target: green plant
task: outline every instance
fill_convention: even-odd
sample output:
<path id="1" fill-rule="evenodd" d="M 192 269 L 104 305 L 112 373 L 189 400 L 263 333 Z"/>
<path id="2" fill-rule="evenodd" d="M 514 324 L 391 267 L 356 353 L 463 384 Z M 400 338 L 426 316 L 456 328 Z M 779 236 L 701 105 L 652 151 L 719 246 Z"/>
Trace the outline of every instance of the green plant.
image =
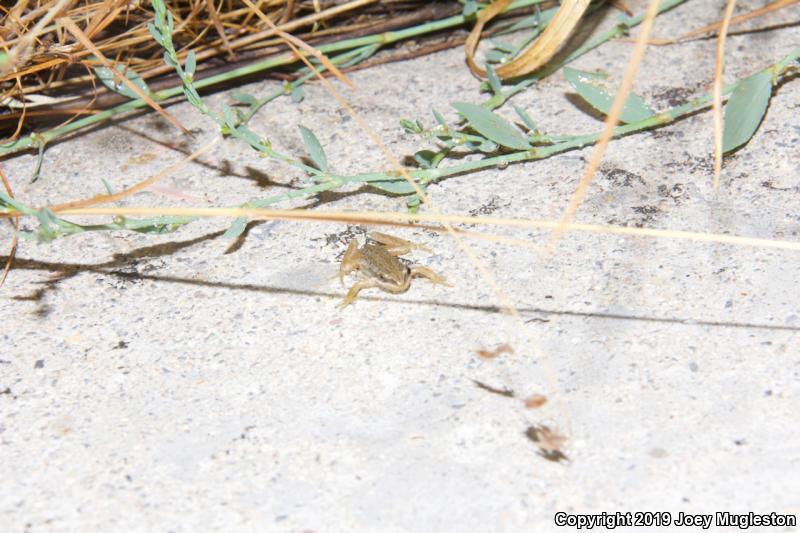
<path id="1" fill-rule="evenodd" d="M 453 107 L 464 119 L 458 123 L 450 123 L 437 111 L 433 110 L 434 124 L 426 125 L 421 119 L 400 121 L 405 131 L 432 145 L 419 150 L 412 156 L 418 167 L 408 174 L 422 190 L 443 179 L 484 169 L 537 160 L 586 146 L 597 141 L 601 133 L 573 135 L 548 134 L 538 130 L 534 121 L 523 109 L 513 106 L 526 129 L 521 129 L 492 111 L 529 86 L 583 54 L 640 23 L 643 17 L 625 17 L 612 29 L 582 46 L 563 61 L 505 87 L 489 67 L 489 78 L 482 88 L 491 94 L 482 104 L 454 103 Z M 300 88 L 316 74 L 306 67 L 298 69 L 296 81 L 262 98 L 240 93 L 233 95 L 236 101 L 247 106 L 245 110 L 226 106 L 220 111 L 211 110 L 200 95 L 201 85 L 192 78 L 196 64 L 192 53 L 181 66 L 171 38 L 172 18 L 161 0 L 153 0 L 156 16 L 149 32 L 164 49 L 164 61 L 176 70 L 182 82 L 181 90 L 190 104 L 217 124 L 222 135 L 241 140 L 262 155 L 302 170 L 310 179 L 305 187 L 290 192 L 248 201 L 240 206 L 246 208 L 264 208 L 296 197 L 306 197 L 354 183 L 361 183 L 404 198 L 411 212 L 419 209 L 420 200 L 413 186 L 392 170 L 341 176 L 329 168 L 323 147 L 312 131 L 301 126 L 300 130 L 313 166 L 305 163 L 298 158 L 275 150 L 267 140 L 247 126 L 250 118 L 267 104 L 283 94 L 301 99 Z M 726 115 L 726 152 L 744 144 L 755 131 L 766 109 L 773 87 L 788 73 L 796 70 L 800 51 L 798 47 L 779 61 L 750 76 L 725 87 L 723 93 L 731 96 Z M 176 216 L 134 220 L 120 217 L 106 224 L 80 225 L 66 221 L 47 209 L 36 210 L 0 193 L 0 203 L 9 215 L 14 212 L 37 217 L 40 224 L 37 231 L 20 233 L 23 237 L 45 240 L 81 232 L 120 229 L 149 233 L 171 232 L 196 218 Z M 710 105 L 712 95 L 708 94 L 655 114 L 639 96 L 631 95 L 623 113 L 622 123 L 613 133 L 617 137 L 663 126 Z M 607 113 L 613 96 L 599 75 L 568 69 L 565 74 L 577 93 L 601 113 Z M 374 54 L 381 44 L 366 38 L 356 46 L 331 58 L 335 65 L 345 66 L 357 63 Z M 238 218 L 225 233 L 234 238 L 244 231 L 248 219 Z M 520 47 L 495 46 L 492 59 L 502 61 L 505 54 L 514 54 Z M 547 15 L 540 13 L 522 21 L 526 24 L 547 24 Z M 678 5 L 685 0 L 663 2 L 662 12 Z M 481 158 L 462 161 L 465 154 L 478 154 Z M 537 2 L 518 2 L 511 6 L 530 5 Z M 322 72 L 325 66 L 317 64 L 315 68 Z M 473 15 L 461 14 L 462 21 Z"/>

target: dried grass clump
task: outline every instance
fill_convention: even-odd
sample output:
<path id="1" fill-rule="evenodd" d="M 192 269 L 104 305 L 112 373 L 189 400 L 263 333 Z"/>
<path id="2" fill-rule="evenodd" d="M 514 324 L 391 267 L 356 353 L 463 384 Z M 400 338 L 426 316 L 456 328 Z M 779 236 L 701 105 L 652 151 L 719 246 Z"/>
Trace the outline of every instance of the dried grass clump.
<path id="1" fill-rule="evenodd" d="M 3 137 L 16 137 L 28 126 L 40 124 L 43 118 L 64 120 L 92 113 L 124 100 L 106 89 L 99 81 L 94 69 L 103 65 L 99 53 L 108 61 L 132 69 L 155 90 L 177 83 L 172 68 L 163 62 L 163 50 L 146 29 L 154 15 L 151 2 L 144 0 L 53 0 L 41 1 L 21 0 L 12 8 L 1 7 L 0 46 L 0 103 L 3 107 L 0 124 Z M 195 50 L 198 62 L 198 77 L 263 59 L 283 51 L 273 29 L 267 27 L 242 0 L 167 0 L 166 5 L 175 18 L 174 40 L 180 59 L 184 60 L 189 50 Z M 255 4 L 274 24 L 310 43 L 330 42 L 407 25 L 460 10 L 459 3 L 416 0 L 258 0 Z M 85 39 L 78 38 L 68 27 L 77 27 Z M 86 38 L 94 47 L 85 46 Z"/>

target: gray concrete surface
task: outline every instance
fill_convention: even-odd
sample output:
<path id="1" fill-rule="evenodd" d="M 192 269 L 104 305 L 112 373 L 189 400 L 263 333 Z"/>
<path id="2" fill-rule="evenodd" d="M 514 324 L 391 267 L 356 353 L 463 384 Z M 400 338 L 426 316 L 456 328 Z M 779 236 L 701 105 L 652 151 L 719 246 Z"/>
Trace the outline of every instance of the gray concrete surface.
<path id="1" fill-rule="evenodd" d="M 208 219 L 169 235 L 87 234 L 47 244 L 23 243 L 0 300 L 3 350 L 0 359 L 0 524 L 2 531 L 552 531 L 554 512 L 651 511 L 800 513 L 800 382 L 800 256 L 796 252 L 657 239 L 569 233 L 555 257 L 543 262 L 532 250 L 483 241 L 468 242 L 519 307 L 525 327 L 496 309 L 497 297 L 451 239 L 422 231 L 391 231 L 430 246 L 436 253 L 413 257 L 450 278 L 453 289 L 418 282 L 403 296 L 372 290 L 345 312 L 336 308 L 345 291 L 332 278 L 349 236 L 344 225 L 278 222 L 259 224 L 236 246 L 218 235 L 228 222 Z M 704 112 L 663 129 L 614 141 L 578 218 L 582 221 L 734 234 L 797 241 L 800 228 L 800 130 L 797 125 L 800 86 L 796 80 L 781 85 L 752 144 L 727 160 L 720 190 L 710 189 L 710 115 Z M 122 189 L 158 171 L 216 135 L 214 126 L 183 104 L 169 108 L 185 125 L 202 130 L 195 142 L 185 144 L 155 114 L 140 115 L 48 147 L 40 181 L 27 183 L 35 158 L 25 154 L 2 163 L 19 197 L 35 204 L 81 198 L 104 191 L 101 178 Z M 398 118 L 429 117 L 431 106 L 454 118 L 449 102 L 481 100 L 460 49 L 352 74 L 360 90 L 344 94 L 398 156 L 420 146 L 398 127 Z M 587 148 L 535 163 L 461 176 L 430 188 L 433 200 L 448 213 L 555 219 L 564 210 L 589 153 Z M 162 184 L 190 198 L 141 193 L 124 205 L 227 205 L 273 193 L 299 175 L 227 140 L 199 163 L 185 166 Z M 283 100 L 255 117 L 252 127 L 289 152 L 303 153 L 297 123 L 312 126 L 326 149 L 331 166 L 343 173 L 386 168 L 385 160 L 321 86 L 313 85 L 298 106 Z M 706 88 L 712 75 L 713 39 L 650 50 L 635 89 L 657 108 Z M 552 133 L 594 132 L 601 123 L 572 104 L 564 77 L 556 75 L 517 98 Z M 798 45 L 796 28 L 730 36 L 726 80 L 749 74 Z M 672 36 L 718 18 L 723 2 L 692 2 L 659 19 L 658 36 Z M 353 192 L 324 195 L 317 209 L 403 209 L 396 198 Z M 616 41 L 582 58 L 575 66 L 621 73 L 632 45 Z M 525 430 L 543 424 L 567 436 L 560 463 L 543 458 Z M 484 361 L 474 351 L 508 342 L 515 353 Z M 542 244 L 546 233 L 480 228 Z M 800 16 L 796 6 L 758 22 L 768 26 Z M 542 393 L 551 400 L 540 409 L 525 409 L 521 397 Z M 244 88 L 259 95 L 278 84 L 267 80 Z M 512 399 L 476 386 L 475 381 L 518 395 Z M 222 92 L 208 98 L 215 109 L 231 99 Z M 539 344 L 545 357 L 537 357 L 529 339 Z M 739 1 L 741 11 L 763 4 Z M 613 23 L 613 12 L 597 28 Z"/>

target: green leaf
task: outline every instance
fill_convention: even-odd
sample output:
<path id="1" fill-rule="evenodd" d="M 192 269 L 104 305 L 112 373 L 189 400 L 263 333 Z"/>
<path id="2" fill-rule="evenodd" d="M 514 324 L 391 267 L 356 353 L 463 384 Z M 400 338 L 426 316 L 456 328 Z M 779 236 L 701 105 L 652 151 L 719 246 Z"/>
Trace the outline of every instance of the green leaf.
<path id="1" fill-rule="evenodd" d="M 509 54 L 501 50 L 493 49 L 486 52 L 484 56 L 487 63 L 500 63 L 504 61 L 508 58 Z M 492 86 L 491 81 L 490 82 L 490 86 Z"/>
<path id="2" fill-rule="evenodd" d="M 302 85 L 297 85 L 299 86 L 295 86 L 291 93 L 291 100 L 293 103 L 297 103 L 301 102 L 304 98 L 304 89 Z"/>
<path id="3" fill-rule="evenodd" d="M 413 134 L 417 134 L 422 132 L 418 128 L 415 123 L 407 119 L 401 119 L 400 124 L 406 133 Z"/>
<path id="4" fill-rule="evenodd" d="M 223 117 L 225 125 L 231 130 L 233 130 L 236 128 L 237 124 L 236 118 L 233 111 L 231 107 L 227 106 L 223 106 Z"/>
<path id="5" fill-rule="evenodd" d="M 466 0 L 464 3 L 464 7 L 462 13 L 463 17 L 470 17 L 476 13 L 478 9 L 477 0 Z"/>
<path id="6" fill-rule="evenodd" d="M 123 76 L 132 82 L 146 94 L 150 95 L 150 89 L 144 80 L 131 68 L 117 62 L 115 69 L 117 73 L 115 78 L 115 74 L 113 70 L 102 66 L 98 66 L 93 69 L 98 79 L 108 88 L 112 91 L 129 98 L 138 100 L 139 96 L 120 80 Z"/>
<path id="7" fill-rule="evenodd" d="M 604 114 L 608 113 L 613 102 L 614 96 L 609 90 L 604 82 L 605 76 L 601 74 L 581 71 L 564 66 L 564 74 L 567 80 L 583 99 L 600 112 Z M 630 93 L 620 116 L 620 121 L 624 123 L 638 122 L 652 116 L 653 112 L 647 105 L 641 97 L 634 93 Z"/>
<path id="8" fill-rule="evenodd" d="M 41 242 L 48 242 L 58 237 L 59 231 L 51 226 L 55 224 L 55 217 L 49 209 L 45 208 L 40 210 L 35 214 L 40 224 L 36 232 L 36 238 Z"/>
<path id="9" fill-rule="evenodd" d="M 497 74 L 495 70 L 491 65 L 486 65 L 487 76 L 487 80 L 494 95 L 499 95 L 502 93 L 502 83 Z"/>
<path id="10" fill-rule="evenodd" d="M 420 205 L 421 201 L 420 197 L 416 194 L 411 195 L 406 197 L 406 201 L 408 210 L 410 214 L 416 214 L 419 210 Z"/>
<path id="11" fill-rule="evenodd" d="M 190 50 L 188 54 L 185 62 L 184 71 L 189 77 L 193 77 L 196 70 L 196 55 L 194 50 Z"/>
<path id="12" fill-rule="evenodd" d="M 555 7 L 548 9 L 542 11 L 537 3 L 535 9 L 535 13 L 529 16 L 523 18 L 507 28 L 504 28 L 498 33 L 502 35 L 524 29 L 536 28 L 537 29 L 528 36 L 537 36 L 551 20 L 560 7 Z M 517 47 L 514 51 L 514 54 L 521 48 Z"/>
<path id="13" fill-rule="evenodd" d="M 163 47 L 164 43 L 163 37 L 160 32 L 153 23 L 148 23 L 147 26 L 149 32 L 156 42 Z"/>
<path id="14" fill-rule="evenodd" d="M 313 132 L 304 126 L 300 125 L 299 127 L 307 150 L 316 167 L 324 172 L 328 171 L 327 160 L 324 151 L 319 141 Z"/>
<path id="15" fill-rule="evenodd" d="M 194 87 L 190 85 L 183 85 L 183 92 L 186 97 L 188 102 L 193 106 L 205 114 L 209 113 L 208 107 L 206 105 L 202 100 Z"/>
<path id="16" fill-rule="evenodd" d="M 240 92 L 236 92 L 230 96 L 236 101 L 248 105 L 252 105 L 257 103 L 258 99 L 254 96 L 247 93 Z"/>
<path id="17" fill-rule="evenodd" d="M 435 109 L 432 109 L 432 113 L 437 123 L 442 126 L 446 128 L 447 127 L 447 123 L 443 116 Z"/>
<path id="18" fill-rule="evenodd" d="M 529 149 L 531 146 L 523 134 L 508 121 L 496 114 L 478 105 L 461 102 L 457 102 L 452 104 L 455 109 L 466 118 L 472 128 L 482 135 L 502 146 L 509 148 L 520 150 Z"/>
<path id="19" fill-rule="evenodd" d="M 413 157 L 420 167 L 426 169 L 436 168 L 447 154 L 448 150 L 441 150 L 437 152 L 434 152 L 430 150 L 422 150 L 415 153 Z"/>
<path id="20" fill-rule="evenodd" d="M 512 54 L 517 51 L 517 47 L 513 46 L 513 45 L 496 40 L 492 39 L 492 43 L 495 49 L 496 49 L 507 54 Z"/>
<path id="21" fill-rule="evenodd" d="M 0 202 L 4 207 L 12 209 L 20 213 L 31 215 L 37 215 L 37 210 L 27 206 L 12 198 L 5 193 L 0 191 Z"/>
<path id="22" fill-rule="evenodd" d="M 230 130 L 232 135 L 243 140 L 256 150 L 263 151 L 264 144 L 262 138 L 260 137 L 254 132 L 245 126 L 239 126 Z"/>
<path id="23" fill-rule="evenodd" d="M 772 75 L 768 70 L 756 74 L 744 79 L 732 93 L 725 108 L 723 139 L 723 152 L 727 153 L 745 144 L 753 135 L 761 122 L 766 111 L 772 93 Z"/>
<path id="24" fill-rule="evenodd" d="M 471 152 L 479 151 L 482 143 L 474 141 L 470 141 L 462 144 L 461 146 L 468 151 Z"/>
<path id="25" fill-rule="evenodd" d="M 433 160 L 436 155 L 436 153 L 430 150 L 422 150 L 415 153 L 413 157 L 420 167 L 424 169 L 429 169 L 433 167 Z"/>
<path id="26" fill-rule="evenodd" d="M 246 217 L 242 217 L 235 219 L 231 226 L 229 227 L 223 235 L 223 238 L 235 238 L 240 236 L 244 231 L 246 227 L 248 220 Z"/>
<path id="27" fill-rule="evenodd" d="M 177 61 L 176 61 L 168 51 L 165 51 L 163 55 L 163 59 L 166 64 L 175 69 L 178 65 Z"/>
<path id="28" fill-rule="evenodd" d="M 525 109 L 515 104 L 511 104 L 516 112 L 525 125 L 527 127 L 528 127 L 531 133 L 535 133 L 537 131 L 537 127 L 535 123 Z"/>
<path id="29" fill-rule="evenodd" d="M 494 141 L 487 140 L 482 143 L 478 146 L 478 150 L 485 153 L 493 153 L 498 151 L 498 146 Z"/>
<path id="30" fill-rule="evenodd" d="M 158 16 L 163 16 L 165 12 L 166 8 L 164 3 L 163 0 L 153 0 L 152 3 L 155 11 Z"/>

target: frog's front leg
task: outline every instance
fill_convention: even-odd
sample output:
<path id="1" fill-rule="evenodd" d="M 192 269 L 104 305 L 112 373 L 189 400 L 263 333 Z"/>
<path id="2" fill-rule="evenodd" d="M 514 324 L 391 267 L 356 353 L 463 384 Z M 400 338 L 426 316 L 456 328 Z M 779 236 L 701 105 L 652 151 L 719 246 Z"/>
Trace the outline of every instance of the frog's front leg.
<path id="1" fill-rule="evenodd" d="M 379 286 L 379 282 L 376 280 L 363 280 L 357 282 L 353 285 L 352 285 L 347 294 L 342 302 L 338 307 L 342 309 L 347 306 L 354 302 L 357 298 L 360 291 L 364 289 Z"/>
<path id="2" fill-rule="evenodd" d="M 341 309 L 354 302 L 357 298 L 360 291 L 367 288 L 377 287 L 387 292 L 398 294 L 405 292 L 410 288 L 411 280 L 411 271 L 400 284 L 396 283 L 388 282 L 378 279 L 367 279 L 356 282 L 350 289 L 339 307 Z M 428 270 L 423 267 L 419 267 L 424 270 Z M 434 272 L 430 272 L 435 276 Z"/>
<path id="3" fill-rule="evenodd" d="M 340 283 L 344 286 L 344 277 L 351 272 L 359 268 L 360 253 L 357 242 L 354 238 L 350 242 L 341 262 L 339 270 L 339 274 Z"/>
<path id="4" fill-rule="evenodd" d="M 409 279 L 413 277 L 424 277 L 431 281 L 432 283 L 436 284 L 440 284 L 448 286 L 453 286 L 444 277 L 436 273 L 430 269 L 426 267 L 420 266 L 414 266 L 410 268 Z"/>
<path id="5" fill-rule="evenodd" d="M 377 232 L 372 232 L 368 235 L 370 239 L 384 246 L 387 252 L 395 256 L 404 255 L 415 249 L 425 251 L 431 253 L 430 249 L 423 245 L 385 234 Z"/>

